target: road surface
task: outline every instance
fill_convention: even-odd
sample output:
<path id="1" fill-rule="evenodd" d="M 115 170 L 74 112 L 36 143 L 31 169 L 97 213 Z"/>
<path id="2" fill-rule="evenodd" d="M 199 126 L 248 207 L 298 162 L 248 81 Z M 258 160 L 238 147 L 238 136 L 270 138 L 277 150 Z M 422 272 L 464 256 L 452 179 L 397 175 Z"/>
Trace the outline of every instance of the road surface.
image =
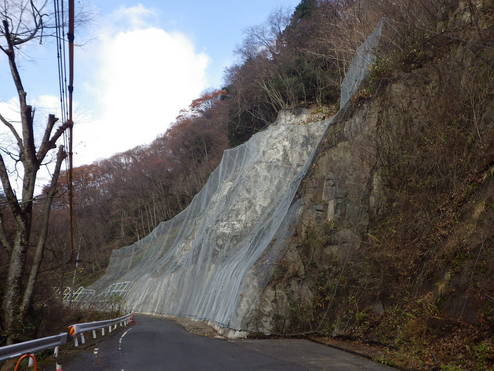
<path id="1" fill-rule="evenodd" d="M 246 340 L 227 341 L 190 334 L 175 322 L 159 318 L 138 315 L 136 319 L 136 324 L 108 338 L 76 356 L 70 361 L 63 365 L 64 371 L 142 371 L 179 370 L 190 371 L 199 370 L 203 371 L 216 370 L 240 371 L 255 370 L 291 371 L 314 370 L 392 370 L 390 368 L 376 364 L 367 359 L 306 340 L 290 339 Z"/>

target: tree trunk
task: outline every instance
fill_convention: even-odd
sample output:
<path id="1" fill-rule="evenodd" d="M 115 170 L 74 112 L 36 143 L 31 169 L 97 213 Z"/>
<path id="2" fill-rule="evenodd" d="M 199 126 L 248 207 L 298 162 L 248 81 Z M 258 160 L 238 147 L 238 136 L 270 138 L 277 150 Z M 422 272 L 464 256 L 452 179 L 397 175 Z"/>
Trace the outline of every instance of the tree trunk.
<path id="1" fill-rule="evenodd" d="M 21 318 L 25 316 L 31 302 L 34 291 L 35 283 L 36 283 L 43 256 L 47 235 L 52 202 L 56 191 L 56 186 L 59 176 L 62 163 L 66 156 L 63 146 L 60 146 L 58 151 L 56 164 L 54 173 L 53 173 L 49 190 L 46 198 L 45 205 L 42 217 L 42 225 L 37 244 L 34 258 L 29 276 L 23 297 L 22 303 L 19 311 Z"/>
<path id="2" fill-rule="evenodd" d="M 19 217 L 17 220 L 17 230 L 12 251 L 10 258 L 8 274 L 3 302 L 4 326 L 7 336 L 7 344 L 12 344 L 18 334 L 20 327 L 22 318 L 19 317 L 19 307 L 21 303 L 22 291 L 22 278 L 24 271 L 27 250 L 29 245 L 26 222 L 25 218 Z"/>

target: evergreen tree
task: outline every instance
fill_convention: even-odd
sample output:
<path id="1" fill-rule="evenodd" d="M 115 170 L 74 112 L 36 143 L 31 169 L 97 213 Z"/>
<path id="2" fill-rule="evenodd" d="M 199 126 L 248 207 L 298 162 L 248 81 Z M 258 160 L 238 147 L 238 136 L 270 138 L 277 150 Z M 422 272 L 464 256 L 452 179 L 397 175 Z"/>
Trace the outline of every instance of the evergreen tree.
<path id="1" fill-rule="evenodd" d="M 310 16 L 317 7 L 317 0 L 302 0 L 296 7 L 292 17 L 292 22 L 297 22 L 302 19 Z"/>

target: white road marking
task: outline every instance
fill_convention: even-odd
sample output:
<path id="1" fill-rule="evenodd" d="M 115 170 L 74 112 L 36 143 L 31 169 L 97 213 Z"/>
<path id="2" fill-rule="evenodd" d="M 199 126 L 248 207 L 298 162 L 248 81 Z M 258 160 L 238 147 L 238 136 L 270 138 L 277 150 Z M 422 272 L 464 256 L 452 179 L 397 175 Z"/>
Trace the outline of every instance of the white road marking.
<path id="1" fill-rule="evenodd" d="M 118 350 L 121 351 L 122 339 L 123 341 L 123 339 L 132 328 L 131 328 L 127 330 L 121 335 L 120 339 L 119 337 L 118 346 Z"/>

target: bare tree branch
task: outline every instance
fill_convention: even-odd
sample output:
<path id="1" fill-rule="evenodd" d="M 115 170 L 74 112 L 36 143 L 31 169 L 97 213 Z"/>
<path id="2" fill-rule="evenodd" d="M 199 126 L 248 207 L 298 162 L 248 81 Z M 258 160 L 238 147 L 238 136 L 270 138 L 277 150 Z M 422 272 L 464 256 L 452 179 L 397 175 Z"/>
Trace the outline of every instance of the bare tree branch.
<path id="1" fill-rule="evenodd" d="M 19 205 L 17 201 L 17 198 L 12 188 L 8 174 L 3 158 L 0 153 L 0 178 L 5 195 L 8 203 L 14 215 L 19 215 L 21 212 Z"/>
<path id="2" fill-rule="evenodd" d="M 22 97 L 25 105 L 25 101 L 26 95 L 16 64 L 15 59 L 15 54 L 14 45 L 12 40 L 12 36 L 9 30 L 9 25 L 7 20 L 3 20 L 2 22 L 4 30 L 4 34 L 8 48 L 4 50 L 7 55 L 9 60 L 9 64 L 16 89 L 19 95 L 20 100 Z M 23 107 L 21 104 L 21 112 Z"/>
<path id="3" fill-rule="evenodd" d="M 52 143 L 50 140 L 51 133 L 55 124 L 58 120 L 53 114 L 48 115 L 48 119 L 43 138 L 38 151 L 37 158 L 39 163 L 41 163 L 49 150 L 55 148 L 56 146 L 55 142 Z M 62 131 L 60 135 L 64 132 Z"/>
<path id="4" fill-rule="evenodd" d="M 72 126 L 72 122 L 67 121 L 62 125 L 58 127 L 58 128 L 49 141 L 47 141 L 45 146 L 42 145 L 39 151 L 38 150 L 37 158 L 40 163 L 44 158 L 45 157 L 47 152 L 51 149 L 56 148 L 56 143 L 57 141 L 65 131 L 66 130 Z"/>
<path id="5" fill-rule="evenodd" d="M 22 153 L 23 149 L 23 145 L 22 140 L 14 127 L 9 121 L 5 119 L 3 115 L 0 114 L 0 122 L 1 120 L 3 124 L 8 127 L 16 139 L 19 147 L 20 152 Z"/>
<path id="6" fill-rule="evenodd" d="M 34 25 L 28 32 L 26 37 L 22 38 L 18 37 L 24 33 L 17 33 L 17 34 L 13 41 L 14 47 L 25 43 L 35 38 L 38 33 L 43 27 L 43 16 L 35 5 L 32 0 L 30 0 L 31 10 L 31 14 L 33 19 Z M 19 25 L 22 21 L 22 17 L 19 23 Z"/>

